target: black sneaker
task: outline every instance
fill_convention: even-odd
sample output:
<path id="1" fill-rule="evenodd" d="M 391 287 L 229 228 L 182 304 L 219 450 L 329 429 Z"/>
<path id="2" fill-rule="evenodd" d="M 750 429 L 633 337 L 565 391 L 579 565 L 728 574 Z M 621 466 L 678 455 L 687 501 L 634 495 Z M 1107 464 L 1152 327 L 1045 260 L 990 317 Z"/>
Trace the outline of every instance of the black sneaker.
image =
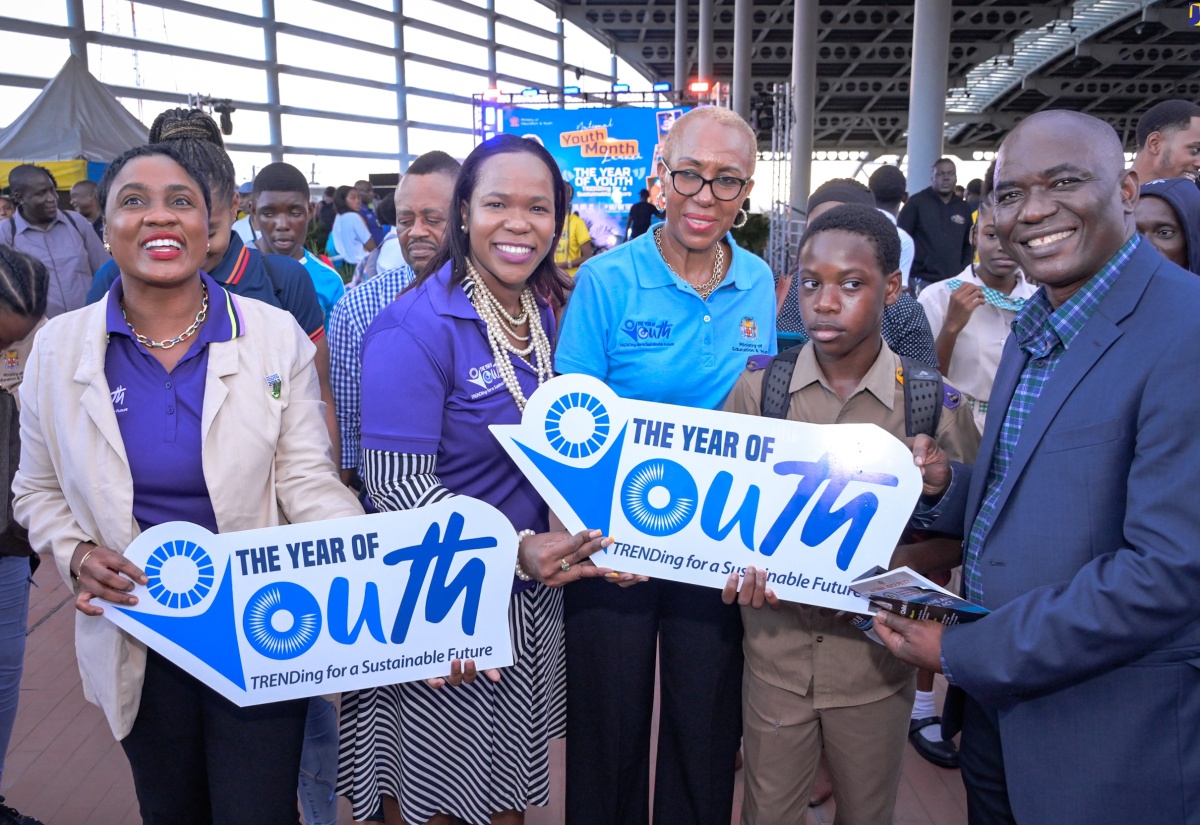
<path id="1" fill-rule="evenodd" d="M 4 797 L 0 797 L 0 825 L 44 825 L 42 821 L 30 816 L 23 815 L 15 809 L 4 804 L 5 800 Z"/>

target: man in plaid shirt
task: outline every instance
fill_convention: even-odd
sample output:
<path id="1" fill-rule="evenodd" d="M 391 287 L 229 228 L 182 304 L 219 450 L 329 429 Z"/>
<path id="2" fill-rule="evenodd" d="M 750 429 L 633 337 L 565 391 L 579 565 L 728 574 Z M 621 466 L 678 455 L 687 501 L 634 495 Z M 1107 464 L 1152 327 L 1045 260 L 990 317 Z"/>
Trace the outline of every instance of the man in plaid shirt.
<path id="1" fill-rule="evenodd" d="M 1200 822 L 1200 509 L 1200 443 L 1193 425 L 1200 413 L 1200 280 L 1164 258 L 1134 232 L 1138 179 L 1125 171 L 1121 142 L 1109 125 L 1080 113 L 1048 110 L 1025 119 L 1002 143 L 995 172 L 996 226 L 1005 249 L 1041 287 L 1017 316 L 998 372 L 979 455 L 974 467 L 951 465 L 928 439 L 914 445 L 914 461 L 922 468 L 926 493 L 916 519 L 929 528 L 964 537 L 964 595 L 993 612 L 976 623 L 951 627 L 880 613 L 874 624 L 884 642 L 901 660 L 944 672 L 952 687 L 945 716 L 962 727 L 961 763 L 971 823 Z M 1066 769 L 1051 771 L 1048 758 Z"/>

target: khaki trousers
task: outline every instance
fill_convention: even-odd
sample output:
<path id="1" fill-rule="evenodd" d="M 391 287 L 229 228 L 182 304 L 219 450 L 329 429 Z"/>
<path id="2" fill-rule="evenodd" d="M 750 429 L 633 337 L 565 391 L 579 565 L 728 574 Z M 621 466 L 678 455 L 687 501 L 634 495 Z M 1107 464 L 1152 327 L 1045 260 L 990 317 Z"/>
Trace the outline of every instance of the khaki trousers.
<path id="1" fill-rule="evenodd" d="M 744 825 L 803 825 L 806 821 L 810 793 L 820 755 L 824 752 L 832 778 L 836 805 L 835 825 L 888 825 L 892 823 L 914 697 L 915 681 L 885 699 L 858 706 L 814 710 L 811 686 L 806 697 L 761 681 L 746 667 L 743 674 L 744 792 L 741 820 Z"/>

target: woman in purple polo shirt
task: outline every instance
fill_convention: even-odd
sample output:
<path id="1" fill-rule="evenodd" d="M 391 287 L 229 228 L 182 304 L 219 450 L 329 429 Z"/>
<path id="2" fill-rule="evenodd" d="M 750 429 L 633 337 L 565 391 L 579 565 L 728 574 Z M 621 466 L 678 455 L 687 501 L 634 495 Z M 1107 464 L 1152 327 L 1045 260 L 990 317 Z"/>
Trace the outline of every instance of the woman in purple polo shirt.
<path id="1" fill-rule="evenodd" d="M 548 739 L 564 735 L 566 697 L 561 592 L 553 587 L 586 576 L 618 575 L 591 565 L 584 557 L 612 543 L 597 532 L 549 533 L 547 507 L 487 429 L 488 424 L 518 424 L 526 399 L 554 373 L 550 343 L 555 338 L 554 317 L 546 301 L 561 303 L 569 285 L 552 260 L 567 203 L 565 187 L 556 164 L 540 143 L 504 134 L 479 145 L 464 162 L 453 190 L 451 226 L 427 273 L 382 312 L 366 332 L 362 362 L 362 444 L 365 481 L 373 502 L 383 511 L 418 507 L 454 494 L 474 496 L 499 508 L 522 535 L 509 617 L 515 664 L 476 680 L 473 662 L 453 662 L 447 678 L 344 694 L 342 710 L 342 755 L 338 792 L 350 797 L 356 819 L 368 818 L 382 804 L 387 823 L 450 823 L 452 817 L 476 825 L 522 822 L 524 808 L 548 802 Z"/>
<path id="2" fill-rule="evenodd" d="M 209 193 L 205 175 L 170 143 L 135 148 L 112 163 L 101 184 L 106 242 L 121 272 L 104 301 L 52 319 L 37 335 L 21 390 L 22 463 L 13 484 L 16 519 L 27 528 L 34 548 L 52 551 L 60 573 L 76 593 L 76 650 L 86 698 L 101 706 L 130 763 L 143 822 L 147 825 L 297 823 L 296 789 L 308 701 L 297 700 L 240 708 L 100 617 L 102 603 L 133 604 L 133 582 L 147 584 L 148 577 L 121 553 L 141 531 L 168 521 L 187 521 L 219 533 L 362 514 L 356 498 L 338 480 L 322 415 L 312 343 L 288 313 L 258 301 L 238 299 L 200 269 L 208 248 Z"/>

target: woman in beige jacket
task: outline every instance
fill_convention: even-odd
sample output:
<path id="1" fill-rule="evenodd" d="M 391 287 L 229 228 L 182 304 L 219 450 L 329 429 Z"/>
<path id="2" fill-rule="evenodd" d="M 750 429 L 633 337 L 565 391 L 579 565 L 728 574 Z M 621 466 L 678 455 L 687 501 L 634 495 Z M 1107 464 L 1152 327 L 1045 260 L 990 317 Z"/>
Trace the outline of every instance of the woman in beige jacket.
<path id="1" fill-rule="evenodd" d="M 218 533 L 358 515 L 362 508 L 336 475 L 313 363 L 314 348 L 289 314 L 256 301 L 236 298 L 199 270 L 207 251 L 209 195 L 205 178 L 166 144 L 135 148 L 112 164 L 100 188 L 106 216 L 106 242 L 122 273 L 105 300 L 53 320 L 38 334 L 22 391 L 22 460 L 14 485 L 16 518 L 28 528 L 35 549 L 52 551 L 60 573 L 76 592 L 76 648 L 86 697 L 100 706 L 130 760 L 144 823 L 296 823 L 296 788 L 308 700 L 238 708 L 101 617 L 101 603 L 132 604 L 134 582 L 145 583 L 146 575 L 121 554 L 141 530 L 166 521 L 186 519 Z"/>

